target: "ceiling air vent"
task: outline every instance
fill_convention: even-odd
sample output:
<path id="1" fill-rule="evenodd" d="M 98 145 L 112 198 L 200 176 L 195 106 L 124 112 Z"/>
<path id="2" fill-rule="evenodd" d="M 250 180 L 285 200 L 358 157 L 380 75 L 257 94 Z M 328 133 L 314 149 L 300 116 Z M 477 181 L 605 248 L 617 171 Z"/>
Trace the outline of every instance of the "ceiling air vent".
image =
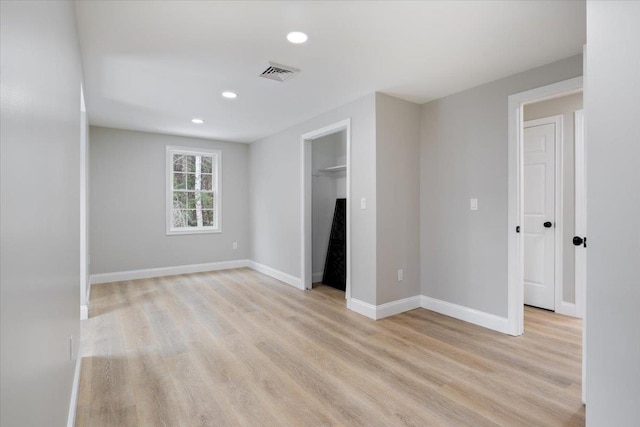
<path id="1" fill-rule="evenodd" d="M 300 70 L 292 67 L 272 62 L 269 62 L 269 66 L 266 70 L 261 73 L 260 77 L 277 81 L 283 82 L 295 76 Z"/>

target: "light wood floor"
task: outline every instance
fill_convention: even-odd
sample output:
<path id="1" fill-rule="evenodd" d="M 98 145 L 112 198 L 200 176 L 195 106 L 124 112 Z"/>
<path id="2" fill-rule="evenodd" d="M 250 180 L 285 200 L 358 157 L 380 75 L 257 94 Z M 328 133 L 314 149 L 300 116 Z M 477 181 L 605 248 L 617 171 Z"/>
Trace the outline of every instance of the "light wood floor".
<path id="1" fill-rule="evenodd" d="M 278 426 L 352 425 L 357 426 L 429 425 L 584 426 L 584 408 L 580 401 L 581 321 L 526 307 L 525 312 L 525 336 L 511 337 L 422 309 L 416 310 L 375 322 L 345 309 L 344 293 L 322 285 L 305 293 L 247 268 L 215 272 L 97 285 L 92 288 L 89 320 L 83 324 L 83 356 L 76 426 L 217 426 L 221 425 Z"/>

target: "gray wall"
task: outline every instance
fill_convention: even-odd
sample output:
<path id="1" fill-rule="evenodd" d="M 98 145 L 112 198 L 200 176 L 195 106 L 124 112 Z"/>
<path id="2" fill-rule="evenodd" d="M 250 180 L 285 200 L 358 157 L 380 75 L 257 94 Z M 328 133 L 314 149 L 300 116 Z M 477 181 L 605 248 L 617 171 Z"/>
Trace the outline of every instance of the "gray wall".
<path id="1" fill-rule="evenodd" d="M 4 2 L 0 3 L 1 78 L 0 149 L 0 259 L 1 391 L 0 422 L 1 426 L 66 426 L 80 332 L 80 254 L 79 250 L 80 172 L 80 87 L 82 78 L 73 2 Z M 70 358 L 70 336 L 74 337 L 73 357 Z"/>
<path id="2" fill-rule="evenodd" d="M 248 258 L 249 252 L 249 240 L 248 157 L 249 147 L 245 144 L 222 142 L 193 138 L 112 129 L 91 126 L 90 131 L 90 249 L 92 274 L 223 261 Z M 165 149 L 167 145 L 174 145 L 201 148 L 218 148 L 222 150 L 222 233 L 213 233 L 189 235 L 166 235 L 166 184 L 166 170 Z M 233 242 L 238 242 L 238 250 L 232 249 Z"/>
<path id="3" fill-rule="evenodd" d="M 321 276 L 324 269 L 326 256 L 334 213 L 337 198 L 346 198 L 346 172 L 318 172 L 322 169 L 346 163 L 346 132 L 342 131 L 312 141 L 312 169 L 313 173 L 312 180 L 312 272 Z M 320 281 L 317 277 L 313 282 Z"/>
<path id="4" fill-rule="evenodd" d="M 421 280 L 422 294 L 442 300 L 500 316 L 507 317 L 507 185 L 508 95 L 582 75 L 582 56 L 576 56 L 458 93 L 423 105 L 422 110 L 420 157 L 420 210 Z M 479 211 L 470 211 L 468 200 L 473 197 L 479 198 Z"/>
<path id="5" fill-rule="evenodd" d="M 638 136 L 638 120 L 640 116 L 640 44 L 640 2 L 592 2 L 587 3 L 587 32 L 585 106 L 586 113 L 588 246 L 587 251 L 586 371 L 587 399 L 586 413 L 588 426 L 637 426 L 640 419 L 640 169 L 640 140 Z"/>
<path id="6" fill-rule="evenodd" d="M 575 247 L 571 241 L 575 233 L 575 155 L 574 112 L 583 108 L 583 96 L 581 92 L 563 97 L 526 105 L 524 109 L 524 121 L 533 120 L 558 115 L 563 115 L 563 220 L 563 301 L 575 304 Z"/>
<path id="7" fill-rule="evenodd" d="M 382 94 L 376 94 L 376 158 L 377 208 L 377 305 L 420 294 L 419 186 L 420 107 L 419 105 Z M 397 281 L 397 269 L 403 269 L 403 281 Z"/>
<path id="8" fill-rule="evenodd" d="M 351 143 L 351 207 L 352 211 L 351 234 L 353 248 L 351 269 L 352 285 L 352 297 L 372 304 L 376 303 L 376 208 L 375 95 L 371 94 L 274 135 L 250 144 L 250 167 L 252 260 L 296 277 L 301 275 L 301 185 L 302 152 L 301 135 L 351 117 L 352 128 Z M 361 197 L 367 198 L 368 209 L 360 210 Z"/>

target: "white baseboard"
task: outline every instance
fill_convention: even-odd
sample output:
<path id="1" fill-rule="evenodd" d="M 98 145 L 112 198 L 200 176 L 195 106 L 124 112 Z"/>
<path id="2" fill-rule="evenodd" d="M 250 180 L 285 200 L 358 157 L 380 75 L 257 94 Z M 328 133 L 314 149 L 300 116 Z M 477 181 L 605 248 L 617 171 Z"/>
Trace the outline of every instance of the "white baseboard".
<path id="1" fill-rule="evenodd" d="M 365 316 L 371 319 L 376 320 L 376 306 L 354 298 L 350 298 L 352 299 L 347 300 L 347 308 L 355 312 Z"/>
<path id="2" fill-rule="evenodd" d="M 304 287 L 300 278 L 296 277 L 275 269 L 271 267 L 249 260 L 247 266 L 252 269 L 281 281 L 304 291 Z"/>
<path id="3" fill-rule="evenodd" d="M 557 313 L 568 316 L 580 318 L 581 316 L 578 314 L 577 307 L 574 303 L 570 303 L 562 301 L 559 310 L 558 309 Z"/>
<path id="4" fill-rule="evenodd" d="M 351 310 L 374 320 L 378 320 L 421 307 L 421 296 L 414 296 L 407 298 L 394 301 L 376 306 L 354 298 L 351 298 L 348 302 L 347 307 Z"/>
<path id="5" fill-rule="evenodd" d="M 80 320 L 84 320 L 88 319 L 88 306 L 86 305 L 81 305 L 80 310 Z"/>
<path id="6" fill-rule="evenodd" d="M 421 307 L 445 315 L 496 331 L 509 334 L 509 323 L 507 318 L 498 316 L 463 306 L 422 295 L 421 298 Z"/>
<path id="7" fill-rule="evenodd" d="M 322 281 L 323 277 L 323 272 L 315 272 L 317 273 L 312 273 L 312 283 L 317 283 Z"/>
<path id="8" fill-rule="evenodd" d="M 67 427 L 74 427 L 75 423 L 76 409 L 77 405 L 79 384 L 80 378 L 82 359 L 82 344 L 80 343 L 76 357 L 76 362 L 75 366 L 74 375 L 70 400 L 68 416 Z"/>
<path id="9" fill-rule="evenodd" d="M 247 267 L 249 264 L 249 260 L 244 259 L 240 260 L 236 260 L 187 265 L 136 270 L 108 273 L 95 274 L 91 275 L 90 284 L 96 284 L 107 283 L 130 280 L 142 279 L 193 273 L 212 271 L 227 269 Z"/>
<path id="10" fill-rule="evenodd" d="M 376 319 L 380 319 L 391 316 L 408 311 L 422 307 L 421 306 L 421 295 L 410 297 L 376 306 Z"/>

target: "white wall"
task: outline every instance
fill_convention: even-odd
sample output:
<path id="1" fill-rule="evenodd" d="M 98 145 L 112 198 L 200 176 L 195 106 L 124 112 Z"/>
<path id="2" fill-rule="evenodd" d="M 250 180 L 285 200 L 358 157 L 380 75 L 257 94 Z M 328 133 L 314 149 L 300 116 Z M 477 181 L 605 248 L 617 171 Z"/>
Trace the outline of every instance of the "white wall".
<path id="1" fill-rule="evenodd" d="M 0 267 L 1 387 L 0 424 L 4 426 L 66 426 L 80 334 L 80 254 L 79 250 L 80 174 L 80 88 L 82 76 L 73 2 L 4 2 L 0 3 L 0 74 L 1 78 L 0 125 Z M 72 358 L 70 354 L 70 336 L 75 337 Z"/>
<path id="2" fill-rule="evenodd" d="M 249 232 L 248 157 L 249 147 L 245 144 L 223 142 L 201 139 L 112 129 L 91 126 L 90 131 L 90 233 L 91 273 L 96 274 L 244 259 L 249 255 Z M 212 233 L 188 235 L 166 235 L 166 177 L 165 147 L 171 145 L 201 148 L 217 148 L 222 150 L 222 233 Z M 238 242 L 238 249 L 232 249 L 233 242 Z"/>
<path id="3" fill-rule="evenodd" d="M 250 259 L 296 277 L 301 276 L 301 188 L 302 150 L 301 135 L 351 117 L 351 187 L 352 197 L 349 202 L 352 210 L 351 237 L 353 248 L 351 269 L 352 287 L 352 297 L 373 304 L 376 298 L 376 223 L 375 94 L 371 94 L 264 139 L 251 143 L 250 150 L 251 225 L 252 252 Z M 360 198 L 366 198 L 368 209 L 360 210 Z"/>
<path id="4" fill-rule="evenodd" d="M 583 108 L 583 93 L 578 93 L 524 106 L 524 121 L 533 120 L 558 115 L 563 116 L 563 198 L 563 248 L 563 301 L 575 304 L 575 247 L 572 242 L 575 231 L 575 155 L 574 112 Z"/>
<path id="5" fill-rule="evenodd" d="M 588 217 L 586 343 L 587 426 L 637 426 L 640 422 L 640 142 L 638 135 L 638 121 L 640 117 L 640 24 L 640 2 L 600 2 L 588 1 L 587 6 L 587 32 L 585 100 L 586 143 L 587 151 L 587 211 Z"/>
<path id="6" fill-rule="evenodd" d="M 312 258 L 313 282 L 320 281 L 324 270 L 326 256 L 334 213 L 337 198 L 346 198 L 346 171 L 334 172 L 321 172 L 319 170 L 346 163 L 346 132 L 342 131 L 312 141 Z"/>
<path id="7" fill-rule="evenodd" d="M 376 94 L 376 151 L 377 215 L 377 305 L 413 296 L 420 295 L 420 250 L 419 189 L 420 106 L 416 104 L 382 94 Z M 403 269 L 403 281 L 397 281 L 397 269 Z"/>
<path id="8" fill-rule="evenodd" d="M 507 317 L 507 141 L 507 117 L 508 95 L 582 75 L 582 56 L 576 56 L 430 102 L 422 106 L 420 157 L 420 224 L 421 288 L 424 295 L 503 317 Z M 479 199 L 479 211 L 470 211 L 468 200 L 473 197 Z"/>

